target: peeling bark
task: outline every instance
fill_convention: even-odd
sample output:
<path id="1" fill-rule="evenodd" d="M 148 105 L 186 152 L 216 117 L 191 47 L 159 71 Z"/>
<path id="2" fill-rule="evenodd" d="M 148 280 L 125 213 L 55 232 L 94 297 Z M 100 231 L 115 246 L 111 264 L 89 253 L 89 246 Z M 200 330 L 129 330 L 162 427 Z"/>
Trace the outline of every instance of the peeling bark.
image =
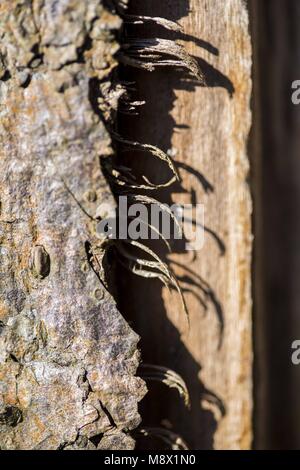
<path id="1" fill-rule="evenodd" d="M 1 211 L 0 218 L 1 244 L 0 363 L 0 449 L 62 449 L 97 448 L 132 449 L 135 443 L 128 432 L 138 426 L 140 419 L 136 405 L 145 393 L 145 385 L 135 374 L 139 362 L 138 337 L 130 328 L 117 309 L 113 299 L 90 265 L 86 247 L 98 247 L 95 216 L 104 202 L 113 208 L 115 203 L 99 166 L 99 157 L 112 153 L 110 138 L 100 116 L 95 111 L 91 97 L 91 82 L 110 81 L 110 75 L 116 64 L 113 57 L 118 48 L 114 33 L 122 26 L 119 17 L 105 9 L 102 1 L 58 0 L 0 0 L 0 97 Z M 98 249 L 98 260 L 101 266 L 104 252 Z"/>

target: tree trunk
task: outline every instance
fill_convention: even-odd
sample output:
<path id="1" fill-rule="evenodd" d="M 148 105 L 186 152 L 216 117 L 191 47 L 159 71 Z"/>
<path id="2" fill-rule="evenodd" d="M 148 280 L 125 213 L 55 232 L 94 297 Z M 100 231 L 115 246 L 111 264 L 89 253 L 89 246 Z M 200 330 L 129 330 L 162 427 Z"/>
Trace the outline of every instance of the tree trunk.
<path id="1" fill-rule="evenodd" d="M 134 376 L 139 360 L 137 345 L 139 339 L 120 314 L 112 297 L 101 283 L 103 253 L 96 235 L 96 216 L 102 204 L 114 208 L 114 199 L 100 169 L 99 157 L 111 153 L 110 138 L 94 106 L 93 89 L 108 80 L 116 64 L 113 55 L 118 47 L 114 34 L 121 26 L 120 18 L 104 8 L 102 1 L 60 0 L 32 1 L 0 0 L 0 79 L 1 203 L 1 335 L 0 352 L 1 362 L 0 449 L 35 449 L 88 448 L 133 449 L 134 441 L 127 432 L 135 428 L 140 421 L 136 405 L 145 393 L 144 381 Z M 99 273 L 91 267 L 99 262 Z"/>
<path id="2" fill-rule="evenodd" d="M 122 2 L 91 0 L 87 2 L 76 0 L 0 0 L 0 72 L 1 154 L 3 161 L 1 176 L 1 288 L 3 292 L 0 311 L 2 332 L 0 345 L 1 371 L 0 447 L 6 449 L 133 449 L 135 442 L 129 433 L 141 422 L 136 406 L 147 391 L 144 382 L 135 376 L 139 360 L 138 337 L 122 317 L 109 291 L 114 290 L 122 312 L 141 336 L 142 356 L 145 362 L 176 369 L 186 381 L 192 398 L 190 412 L 158 383 L 143 402 L 143 426 L 148 427 L 167 426 L 180 434 L 192 449 L 248 449 L 251 444 L 252 383 L 251 304 L 251 201 L 248 178 L 247 140 L 250 126 L 251 52 L 247 9 L 243 0 L 165 0 L 131 0 L 128 13 L 165 18 L 179 22 L 184 30 L 180 33 L 154 24 L 134 26 L 134 36 L 179 40 L 195 59 L 205 78 L 205 86 L 177 68 L 156 69 L 153 73 L 126 66 L 122 72 L 126 83 L 135 82 L 140 100 L 147 101 L 137 117 L 119 116 L 118 131 L 124 138 L 159 146 L 177 161 L 182 182 L 167 190 L 156 191 L 155 198 L 167 203 L 202 203 L 205 209 L 205 245 L 199 252 L 186 252 L 180 243 L 173 243 L 169 263 L 176 273 L 185 295 L 191 324 L 188 329 L 180 300 L 153 281 L 138 278 L 119 267 L 112 285 L 105 279 L 112 266 L 97 232 L 97 217 L 114 210 L 116 204 L 99 163 L 99 157 L 111 156 L 112 151 L 105 113 L 116 109 L 108 95 L 116 62 L 114 55 L 119 48 L 114 35 L 121 27 L 120 19 L 108 5 Z M 133 151 L 132 168 L 150 178 L 158 173 L 161 181 L 170 174 L 159 165 Z M 97 97 L 103 105 L 100 113 Z"/>

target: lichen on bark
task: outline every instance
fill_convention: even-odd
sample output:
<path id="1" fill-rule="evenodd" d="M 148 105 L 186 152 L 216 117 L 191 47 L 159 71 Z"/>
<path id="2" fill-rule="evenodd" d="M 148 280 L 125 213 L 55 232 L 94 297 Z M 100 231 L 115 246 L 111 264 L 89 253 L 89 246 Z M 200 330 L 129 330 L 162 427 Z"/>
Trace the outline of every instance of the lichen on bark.
<path id="1" fill-rule="evenodd" d="M 86 247 L 98 245 L 95 216 L 102 202 L 114 207 L 115 202 L 99 165 L 99 158 L 112 153 L 110 137 L 91 100 L 91 82 L 108 81 L 116 63 L 114 56 L 118 49 L 115 33 L 121 26 L 121 19 L 98 0 L 0 0 L 0 138 L 1 172 L 0 255 L 1 259 L 0 278 L 1 299 L 0 304 L 0 449 L 129 449 L 135 446 L 129 432 L 141 422 L 136 405 L 146 392 L 144 382 L 135 375 L 139 361 L 138 338 L 118 311 L 113 298 L 99 280 L 89 263 Z"/>

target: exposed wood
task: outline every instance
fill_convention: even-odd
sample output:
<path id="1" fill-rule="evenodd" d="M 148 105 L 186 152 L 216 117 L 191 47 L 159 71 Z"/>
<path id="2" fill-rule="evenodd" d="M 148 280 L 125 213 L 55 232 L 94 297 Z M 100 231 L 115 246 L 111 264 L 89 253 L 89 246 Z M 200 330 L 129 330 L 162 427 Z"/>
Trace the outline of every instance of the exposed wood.
<path id="1" fill-rule="evenodd" d="M 190 0 L 155 1 L 131 0 L 131 13 L 158 16 L 177 21 L 183 26 L 184 34 L 169 32 L 159 27 L 150 26 L 139 29 L 139 36 L 179 38 L 191 54 L 195 56 L 206 77 L 207 87 L 199 86 L 196 81 L 173 69 L 166 69 L 152 73 L 132 70 L 130 77 L 138 83 L 139 98 L 147 101 L 139 117 L 128 124 L 128 118 L 120 120 L 120 131 L 137 140 L 157 145 L 164 150 L 170 150 L 179 166 L 183 184 L 171 192 L 161 191 L 158 197 L 165 202 L 203 203 L 205 207 L 205 245 L 194 257 L 192 252 L 187 253 L 179 246 L 172 246 L 175 253 L 168 258 L 181 264 L 182 268 L 171 263 L 183 287 L 190 291 L 185 292 L 192 325 L 189 332 L 181 305 L 175 293 L 170 294 L 163 288 L 163 303 L 159 284 L 151 285 L 149 281 L 123 279 L 123 306 L 134 321 L 135 327 L 141 336 L 143 357 L 148 362 L 171 367 L 183 376 L 191 392 L 192 408 L 190 412 L 181 405 L 176 396 L 164 395 L 161 389 L 156 388 L 144 402 L 144 420 L 153 426 L 166 419 L 192 448 L 249 449 L 252 441 L 252 369 L 251 262 L 252 237 L 251 218 L 252 205 L 248 181 L 249 167 L 247 144 L 251 121 L 250 103 L 251 91 L 251 45 L 248 27 L 248 12 L 244 0 Z M 153 170 L 153 165 L 141 156 L 139 166 L 163 180 L 165 176 L 163 168 Z"/>

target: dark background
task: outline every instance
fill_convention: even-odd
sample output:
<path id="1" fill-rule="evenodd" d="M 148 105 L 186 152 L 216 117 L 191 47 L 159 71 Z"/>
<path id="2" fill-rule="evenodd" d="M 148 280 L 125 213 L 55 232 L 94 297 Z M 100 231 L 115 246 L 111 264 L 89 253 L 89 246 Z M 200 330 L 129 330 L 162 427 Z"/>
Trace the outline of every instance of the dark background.
<path id="1" fill-rule="evenodd" d="M 292 82 L 300 78 L 300 0 L 256 0 L 249 2 L 251 13 L 253 46 L 255 55 L 253 75 L 254 80 L 253 117 L 253 128 L 250 149 L 253 170 L 252 183 L 255 205 L 254 216 L 255 246 L 254 281 L 255 297 L 254 326 L 255 364 L 255 447 L 262 449 L 300 449 L 300 366 L 291 365 L 291 345 L 294 339 L 300 339 L 300 121 L 300 107 L 291 104 Z"/>

